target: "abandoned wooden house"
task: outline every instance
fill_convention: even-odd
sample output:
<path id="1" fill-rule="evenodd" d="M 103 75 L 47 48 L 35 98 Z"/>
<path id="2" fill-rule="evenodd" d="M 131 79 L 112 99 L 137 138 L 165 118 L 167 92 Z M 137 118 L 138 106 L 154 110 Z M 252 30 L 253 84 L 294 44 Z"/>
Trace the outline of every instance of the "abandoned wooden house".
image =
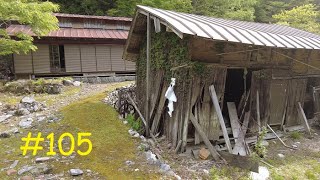
<path id="1" fill-rule="evenodd" d="M 132 73 L 135 71 L 135 64 L 131 62 L 122 60 L 123 47 L 127 38 L 131 22 L 131 18 L 102 16 L 94 16 L 70 14 L 64 14 L 56 13 L 55 15 L 59 21 L 59 30 L 51 32 L 46 36 L 40 38 L 34 37 L 34 44 L 38 47 L 37 51 L 26 54 L 13 54 L 14 68 L 14 72 L 17 77 L 27 77 L 31 75 L 39 76 L 56 75 L 76 75 L 99 74 Z M 31 31 L 30 27 L 23 25 L 13 23 L 6 29 L 9 35 L 14 36 L 19 32 L 26 33 L 30 35 L 34 35 Z"/>
<path id="2" fill-rule="evenodd" d="M 188 144 L 198 144 L 203 141 L 207 144 L 209 139 L 213 146 L 224 142 L 229 152 L 241 152 L 236 150 L 238 141 L 242 147 L 248 138 L 257 136 L 257 132 L 268 125 L 273 129 L 284 130 L 300 126 L 306 124 L 306 117 L 311 118 L 318 110 L 313 106 L 319 102 L 317 88 L 320 84 L 320 50 L 320 36 L 290 27 L 280 25 L 238 21 L 221 19 L 152 8 L 143 6 L 138 6 L 129 34 L 124 53 L 124 59 L 136 62 L 137 87 L 136 91 L 138 107 L 145 117 L 147 126 L 146 130 L 153 134 L 165 135 L 177 151 L 184 152 Z M 172 118 L 167 112 L 167 102 L 165 94 L 172 78 L 176 78 L 174 89 L 177 99 L 175 103 Z"/>

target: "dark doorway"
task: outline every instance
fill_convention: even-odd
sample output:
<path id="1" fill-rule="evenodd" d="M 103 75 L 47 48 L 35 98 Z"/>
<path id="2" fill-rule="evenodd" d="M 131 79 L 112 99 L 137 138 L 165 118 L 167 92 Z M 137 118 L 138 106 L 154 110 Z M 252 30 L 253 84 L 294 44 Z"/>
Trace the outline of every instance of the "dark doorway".
<path id="1" fill-rule="evenodd" d="M 62 45 L 51 45 L 49 46 L 50 56 L 50 68 L 52 73 L 66 72 L 65 71 L 65 59 L 64 46 Z"/>
<path id="2" fill-rule="evenodd" d="M 227 74 L 225 86 L 224 102 L 223 105 L 224 105 L 223 110 L 223 114 L 225 117 L 229 117 L 228 112 L 227 106 L 227 102 L 235 102 L 237 108 L 245 91 L 248 92 L 251 86 L 252 71 L 251 70 L 239 69 L 227 69 Z"/>

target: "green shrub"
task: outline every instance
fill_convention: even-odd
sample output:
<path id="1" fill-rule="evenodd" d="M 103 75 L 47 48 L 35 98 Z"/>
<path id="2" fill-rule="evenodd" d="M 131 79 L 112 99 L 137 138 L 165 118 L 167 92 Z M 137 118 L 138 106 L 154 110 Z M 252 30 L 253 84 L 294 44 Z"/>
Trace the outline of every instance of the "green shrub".
<path id="1" fill-rule="evenodd" d="M 140 118 L 136 119 L 135 119 L 134 115 L 130 114 L 126 117 L 126 121 L 127 121 L 129 126 L 134 130 L 136 131 L 140 131 L 142 126 L 142 122 Z"/>
<path id="2" fill-rule="evenodd" d="M 290 135 L 291 138 L 296 140 L 301 139 L 302 136 L 300 132 L 296 131 L 293 131 Z"/>
<path id="3" fill-rule="evenodd" d="M 265 157 L 267 153 L 267 149 L 266 148 L 263 144 L 264 143 L 262 143 L 265 136 L 267 132 L 267 131 L 266 127 L 263 127 L 261 132 L 259 134 L 257 142 L 254 147 L 254 151 L 259 157 L 263 158 Z"/>

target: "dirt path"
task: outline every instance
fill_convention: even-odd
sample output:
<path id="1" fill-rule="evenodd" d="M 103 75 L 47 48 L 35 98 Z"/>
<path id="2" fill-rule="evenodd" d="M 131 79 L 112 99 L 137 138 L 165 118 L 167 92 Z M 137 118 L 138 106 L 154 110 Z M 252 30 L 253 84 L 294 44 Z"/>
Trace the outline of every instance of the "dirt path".
<path id="1" fill-rule="evenodd" d="M 76 178 L 83 179 L 150 179 L 159 177 L 156 171 L 148 166 L 143 153 L 137 149 L 139 139 L 133 139 L 128 133 L 128 127 L 118 120 L 118 113 L 111 107 L 100 101 L 106 96 L 106 93 L 118 87 L 124 86 L 129 83 L 114 83 L 105 85 L 88 85 L 79 89 L 72 94 L 68 91 L 56 96 L 44 96 L 34 97 L 38 100 L 41 99 L 45 102 L 50 102 L 48 110 L 41 113 L 53 113 L 60 112 L 63 118 L 60 121 L 49 123 L 45 121 L 34 124 L 30 129 L 19 129 L 20 133 L 12 135 L 10 138 L 0 138 L 0 177 L 5 177 L 5 179 L 16 179 L 23 176 L 29 176 L 33 178 L 72 179 Z M 24 157 L 21 152 L 20 146 L 25 144 L 20 139 L 26 136 L 30 131 L 34 134 L 41 132 L 46 141 L 40 143 L 43 147 L 43 151 L 39 151 L 35 157 L 30 152 Z M 71 133 L 75 138 L 75 148 L 73 153 L 69 156 L 60 155 L 57 140 L 62 133 Z M 79 149 L 77 146 L 77 133 L 91 133 L 90 139 L 93 145 L 91 153 L 86 156 L 80 156 L 77 152 L 77 150 L 85 151 L 89 148 L 85 142 Z M 51 133 L 55 133 L 54 151 L 58 153 L 48 161 L 41 164 L 35 162 L 35 158 L 49 156 L 46 154 L 49 150 L 49 140 L 45 137 Z M 72 144 L 69 138 L 65 138 L 62 142 L 63 151 L 68 152 Z M 13 169 L 17 171 L 32 167 L 34 168 L 21 174 L 16 173 L 10 176 L 6 175 L 9 169 Z M 70 175 L 69 169 L 81 169 L 83 174 L 76 177 Z M 15 161 L 19 162 L 14 168 L 9 168 Z M 13 124 L 9 123 L 4 126 L 9 126 Z M 126 163 L 128 161 L 133 163 Z"/>

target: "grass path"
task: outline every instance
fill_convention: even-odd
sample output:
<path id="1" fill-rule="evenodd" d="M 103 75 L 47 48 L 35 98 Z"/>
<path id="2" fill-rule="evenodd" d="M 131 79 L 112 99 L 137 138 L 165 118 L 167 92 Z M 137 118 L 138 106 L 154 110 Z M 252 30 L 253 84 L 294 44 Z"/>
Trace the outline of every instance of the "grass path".
<path id="1" fill-rule="evenodd" d="M 73 103 L 62 108 L 61 112 L 64 118 L 60 122 L 51 124 L 43 123 L 30 130 L 22 130 L 23 132 L 15 137 L 0 140 L 0 156 L 2 161 L 0 161 L 0 170 L 2 167 L 8 167 L 13 160 L 18 160 L 20 161 L 16 169 L 17 170 L 24 165 L 30 165 L 34 164 L 34 157 L 29 153 L 27 158 L 22 156 L 19 147 L 23 144 L 20 139 L 26 136 L 29 131 L 34 133 L 41 132 L 44 137 L 53 132 L 55 133 L 55 142 L 57 142 L 58 137 L 62 134 L 66 132 L 73 134 L 75 138 L 75 142 L 77 142 L 76 134 L 80 132 L 89 132 L 93 134 L 88 138 L 92 141 L 93 147 L 92 152 L 86 156 L 81 156 L 77 154 L 75 158 L 63 157 L 58 153 L 57 160 L 48 162 L 53 168 L 53 174 L 64 174 L 63 178 L 70 179 L 74 179 L 69 175 L 68 170 L 72 168 L 79 168 L 84 170 L 85 172 L 80 178 L 88 179 L 100 177 L 98 179 L 154 179 L 159 176 L 154 173 L 150 173 L 143 157 L 138 155 L 137 145 L 138 141 L 132 138 L 128 133 L 128 127 L 119 121 L 117 112 L 111 107 L 105 104 L 101 100 L 106 96 L 106 92 L 100 92 L 89 97 Z M 37 156 L 46 156 L 46 152 L 49 150 L 48 143 L 42 143 L 45 151 L 39 152 Z M 116 85 L 110 85 L 106 91 L 110 91 L 119 86 L 123 86 L 125 84 L 118 84 Z M 137 164 L 129 167 L 125 163 L 129 159 Z M 83 144 L 80 150 L 85 151 L 87 148 L 86 144 Z M 94 175 L 86 173 L 86 168 L 94 172 Z M 6 176 L 4 171 L 0 173 L 0 177 Z M 68 151 L 68 144 L 66 144 L 63 150 Z M 10 149 L 14 150 L 11 154 L 5 152 Z M 75 152 L 79 149 L 76 145 Z M 135 171 L 136 167 L 140 170 Z M 55 151 L 58 151 L 56 147 Z"/>

